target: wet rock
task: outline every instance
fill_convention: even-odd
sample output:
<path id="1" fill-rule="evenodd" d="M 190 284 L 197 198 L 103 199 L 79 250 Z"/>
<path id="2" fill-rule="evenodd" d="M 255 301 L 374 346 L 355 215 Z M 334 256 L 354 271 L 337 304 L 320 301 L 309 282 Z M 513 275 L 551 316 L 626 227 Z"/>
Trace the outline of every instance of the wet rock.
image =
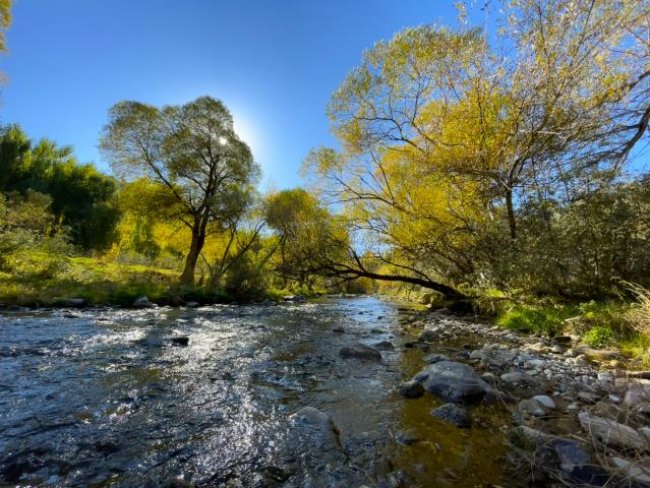
<path id="1" fill-rule="evenodd" d="M 418 398 L 424 395 L 424 388 L 422 384 L 414 380 L 413 380 L 402 383 L 399 388 L 399 394 L 407 398 Z"/>
<path id="2" fill-rule="evenodd" d="M 442 354 L 435 353 L 428 355 L 423 358 L 426 363 L 432 364 L 443 361 L 448 361 L 449 359 L 448 355 Z"/>
<path id="3" fill-rule="evenodd" d="M 184 304 L 185 307 L 192 308 L 196 308 L 200 306 L 200 305 L 198 302 L 194 301 L 189 301 Z"/>
<path id="4" fill-rule="evenodd" d="M 490 390 L 489 385 L 468 365 L 451 361 L 442 361 L 429 366 L 416 375 L 415 380 L 423 384 L 424 388 L 434 395 L 447 402 L 456 403 L 477 403 L 482 400 L 486 392 Z"/>
<path id="5" fill-rule="evenodd" d="M 434 409 L 431 413 L 434 417 L 454 425 L 460 428 L 467 428 L 471 427 L 471 418 L 466 408 L 452 403 L 447 403 Z"/>
<path id="6" fill-rule="evenodd" d="M 582 412 L 578 414 L 579 422 L 584 430 L 606 445 L 614 447 L 635 449 L 636 450 L 645 450 L 647 447 L 647 443 L 644 437 L 631 427 L 606 418 L 591 415 L 586 412 Z"/>
<path id="7" fill-rule="evenodd" d="M 531 398 L 531 400 L 535 401 L 541 405 L 546 409 L 554 409 L 556 408 L 556 404 L 554 400 L 550 397 L 547 395 L 536 395 Z"/>
<path id="8" fill-rule="evenodd" d="M 305 301 L 304 297 L 300 295 L 287 295 L 282 297 L 283 302 L 298 302 Z"/>
<path id="9" fill-rule="evenodd" d="M 515 418 L 520 424 L 522 419 L 530 416 L 541 417 L 545 416 L 547 412 L 544 406 L 532 399 L 525 399 L 520 401 L 517 407 L 515 414 Z"/>
<path id="10" fill-rule="evenodd" d="M 422 332 L 419 337 L 418 340 L 422 342 L 433 342 L 438 339 L 439 335 L 439 330 L 436 328 L 432 329 L 427 329 Z"/>
<path id="11" fill-rule="evenodd" d="M 401 430 L 395 434 L 395 440 L 400 444 L 408 446 L 416 443 L 420 441 L 421 439 L 418 433 L 410 428 L 406 430 Z"/>
<path id="12" fill-rule="evenodd" d="M 134 301 L 133 306 L 133 307 L 138 308 L 151 308 L 156 306 L 156 304 L 152 302 L 150 302 L 147 296 L 140 296 Z"/>
<path id="13" fill-rule="evenodd" d="M 381 341 L 376 343 L 372 346 L 374 347 L 380 351 L 391 351 L 395 350 L 395 347 L 393 343 L 389 341 Z"/>
<path id="14" fill-rule="evenodd" d="M 505 373 L 500 376 L 500 377 L 503 382 L 507 384 L 513 384 L 513 385 L 521 383 L 524 379 L 524 374 L 520 372 L 516 371 Z"/>
<path id="15" fill-rule="evenodd" d="M 370 346 L 361 343 L 357 343 L 350 346 L 344 347 L 339 351 L 339 355 L 343 358 L 347 359 L 350 358 L 377 362 L 381 362 L 382 356 L 380 351 Z"/>
<path id="16" fill-rule="evenodd" d="M 334 327 L 332 330 L 333 333 L 342 334 L 344 334 L 346 332 L 344 328 L 342 327 Z"/>
<path id="17" fill-rule="evenodd" d="M 188 346 L 189 342 L 189 337 L 185 336 L 175 336 L 177 337 L 172 337 L 171 340 L 172 344 L 185 347 L 186 346 Z"/>

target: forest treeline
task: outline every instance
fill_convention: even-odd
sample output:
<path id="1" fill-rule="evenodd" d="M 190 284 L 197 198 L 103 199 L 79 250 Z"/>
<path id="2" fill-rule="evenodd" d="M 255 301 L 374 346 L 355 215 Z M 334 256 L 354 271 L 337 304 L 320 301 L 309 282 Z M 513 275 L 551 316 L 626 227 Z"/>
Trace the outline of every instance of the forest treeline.
<path id="1" fill-rule="evenodd" d="M 304 160 L 305 187 L 263 195 L 256 189 L 261 173 L 247 144 L 234 132 L 232 115 L 221 101 L 205 96 L 183 105 L 156 107 L 135 101 L 121 101 L 111 108 L 99 141 L 103 157 L 112 167 L 112 177 L 76 161 L 70 149 L 46 140 L 33 141 L 16 125 L 5 125 L 0 133 L 0 262 L 6 281 L 31 274 L 41 280 L 76 283 L 83 279 L 75 256 L 130 270 L 127 282 L 145 268 L 148 282 L 205 297 L 259 298 L 275 293 L 391 289 L 424 290 L 450 300 L 507 294 L 580 300 L 614 298 L 633 286 L 650 286 L 650 179 L 643 171 L 650 113 L 650 3 L 646 0 L 511 0 L 486 4 L 477 25 L 477 7 L 460 5 L 458 27 L 428 25 L 409 28 L 370 48 L 333 94 L 327 111 L 339 148 L 317 147 Z M 5 296 L 25 290 L 17 285 Z"/>

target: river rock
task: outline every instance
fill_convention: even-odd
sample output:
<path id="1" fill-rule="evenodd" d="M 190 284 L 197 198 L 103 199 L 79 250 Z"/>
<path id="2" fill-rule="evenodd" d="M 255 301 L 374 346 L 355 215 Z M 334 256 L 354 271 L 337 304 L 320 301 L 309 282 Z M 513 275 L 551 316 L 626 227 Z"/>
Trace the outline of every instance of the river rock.
<path id="1" fill-rule="evenodd" d="M 381 352 L 373 347 L 361 343 L 357 343 L 350 346 L 343 347 L 339 352 L 340 356 L 345 359 L 352 358 L 370 361 L 381 362 L 382 358 Z"/>
<path id="2" fill-rule="evenodd" d="M 428 355 L 423 358 L 426 363 L 432 364 L 443 361 L 448 361 L 449 359 L 448 355 L 442 354 L 435 353 Z"/>
<path id="3" fill-rule="evenodd" d="M 471 427 L 471 418 L 466 408 L 452 403 L 447 403 L 434 409 L 431 413 L 434 417 L 454 425 L 460 428 L 467 428 Z"/>
<path id="4" fill-rule="evenodd" d="M 444 401 L 454 403 L 479 403 L 490 389 L 489 385 L 468 365 L 451 361 L 441 361 L 427 367 L 415 376 L 415 380 L 423 384 L 424 388 L 431 393 Z"/>
<path id="5" fill-rule="evenodd" d="M 380 351 L 391 351 L 395 350 L 395 347 L 393 343 L 389 341 L 381 341 L 374 344 L 373 347 Z"/>
<path id="6" fill-rule="evenodd" d="M 176 337 L 172 337 L 171 340 L 174 345 L 183 346 L 188 346 L 189 342 L 189 337 L 185 336 L 178 336 Z"/>
<path id="7" fill-rule="evenodd" d="M 136 308 L 151 308 L 156 306 L 156 304 L 152 302 L 150 302 L 147 296 L 140 296 L 134 301 L 133 306 Z"/>
<path id="8" fill-rule="evenodd" d="M 418 398 L 424 395 L 424 388 L 421 383 L 414 380 L 410 380 L 401 384 L 399 390 L 399 394 L 407 398 Z"/>
<path id="9" fill-rule="evenodd" d="M 592 464 L 591 457 L 578 441 L 572 440 L 544 433 L 526 426 L 520 426 L 513 429 L 509 439 L 519 455 L 536 470 L 545 471 L 554 475 L 562 473 L 572 481 L 579 481 L 581 486 L 585 483 L 600 486 L 608 480 L 608 474 Z"/>
<path id="10" fill-rule="evenodd" d="M 530 399 L 537 402 L 545 408 L 548 409 L 555 409 L 556 407 L 555 401 L 552 398 L 547 395 L 535 395 Z"/>
<path id="11" fill-rule="evenodd" d="M 522 419 L 530 416 L 541 417 L 546 416 L 546 410 L 543 405 L 532 399 L 523 399 L 518 403 L 516 412 L 515 413 L 515 418 L 517 421 L 517 423 L 521 423 Z"/>
<path id="12" fill-rule="evenodd" d="M 517 384 L 521 383 L 524 379 L 524 374 L 520 372 L 516 371 L 512 371 L 512 372 L 505 373 L 500 376 L 501 380 L 505 383 L 510 384 Z"/>
<path id="13" fill-rule="evenodd" d="M 432 342 L 436 340 L 439 336 L 440 331 L 436 328 L 432 328 L 434 329 L 427 329 L 422 332 L 419 337 L 418 340 L 422 342 Z"/>
<path id="14" fill-rule="evenodd" d="M 610 460 L 611 464 L 616 468 L 617 474 L 626 479 L 631 479 L 637 482 L 642 483 L 645 485 L 650 485 L 650 467 L 646 466 L 640 466 L 630 461 L 620 457 L 612 457 Z"/>
<path id="15" fill-rule="evenodd" d="M 303 296 L 299 295 L 287 295 L 282 297 L 282 300 L 286 302 L 300 302 L 305 300 L 305 298 Z"/>
<path id="16" fill-rule="evenodd" d="M 631 379 L 626 382 L 626 390 L 623 399 L 623 404 L 631 408 L 635 408 L 646 403 L 650 402 L 650 380 L 642 379 Z"/>
<path id="17" fill-rule="evenodd" d="M 606 418 L 591 415 L 586 412 L 582 412 L 577 415 L 582 428 L 607 446 L 623 448 L 628 448 L 638 450 L 645 450 L 647 447 L 647 443 L 644 437 L 631 427 Z"/>

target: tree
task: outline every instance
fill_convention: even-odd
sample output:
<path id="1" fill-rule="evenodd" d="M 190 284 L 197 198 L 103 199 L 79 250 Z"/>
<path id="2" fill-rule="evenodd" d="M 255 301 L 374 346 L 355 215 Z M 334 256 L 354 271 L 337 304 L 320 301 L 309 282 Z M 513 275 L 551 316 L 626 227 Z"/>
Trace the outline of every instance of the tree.
<path id="1" fill-rule="evenodd" d="M 24 195 L 30 190 L 50 196 L 50 214 L 52 218 L 49 224 L 48 233 L 52 236 L 66 228 L 73 243 L 86 250 L 105 250 L 115 237 L 115 230 L 119 216 L 115 199 L 116 189 L 115 180 L 110 176 L 101 173 L 91 164 L 82 165 L 78 163 L 70 147 L 57 145 L 55 142 L 43 139 L 34 144 L 16 124 L 0 128 L 0 192 L 9 193 L 17 192 Z"/>
<path id="2" fill-rule="evenodd" d="M 120 102 L 110 109 L 108 123 L 104 129 L 100 146 L 116 172 L 123 177 L 146 177 L 151 179 L 176 216 L 191 232 L 191 241 L 180 280 L 184 284 L 193 284 L 196 265 L 207 236 L 233 213 L 232 202 L 237 201 L 242 192 L 248 192 L 259 172 L 249 148 L 234 132 L 232 116 L 223 103 L 209 97 L 202 97 L 184 105 L 159 108 L 133 101 Z"/>
<path id="3" fill-rule="evenodd" d="M 0 52 L 6 51 L 7 49 L 4 32 L 10 25 L 12 20 L 11 13 L 12 0 L 0 0 Z"/>
<path id="4" fill-rule="evenodd" d="M 344 204 L 357 229 L 375 249 L 362 255 L 388 261 L 411 277 L 425 277 L 431 283 L 456 285 L 480 276 L 484 262 L 490 262 L 496 248 L 519 248 L 519 218 L 523 209 L 551 200 L 568 204 L 588 187 L 610 183 L 637 143 L 645 136 L 650 118 L 647 33 L 650 14 L 649 0 L 612 2 L 601 0 L 503 0 L 494 13 L 488 4 L 496 31 L 461 26 L 458 30 L 432 26 L 409 28 L 367 51 L 360 66 L 352 70 L 333 96 L 327 113 L 343 149 L 339 152 L 324 148 L 309 155 L 306 166 L 332 200 Z M 505 236 L 494 239 L 491 231 L 505 227 Z"/>

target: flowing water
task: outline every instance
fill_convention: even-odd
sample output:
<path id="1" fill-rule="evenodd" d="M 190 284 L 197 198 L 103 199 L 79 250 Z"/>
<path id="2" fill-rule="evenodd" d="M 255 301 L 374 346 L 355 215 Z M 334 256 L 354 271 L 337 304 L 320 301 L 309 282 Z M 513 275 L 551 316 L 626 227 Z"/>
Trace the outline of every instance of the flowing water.
<path id="1" fill-rule="evenodd" d="M 505 460 L 507 449 L 502 430 L 508 419 L 498 406 L 475 409 L 475 427 L 460 430 L 433 418 L 429 411 L 439 403 L 429 395 L 413 401 L 398 396 L 396 387 L 423 367 L 422 352 L 402 346 L 413 337 L 399 334 L 399 324 L 411 313 L 398 304 L 371 298 L 351 299 L 327 299 L 317 303 L 270 306 L 212 306 L 193 309 L 160 308 L 145 310 L 98 309 L 67 313 L 63 311 L 7 312 L 0 316 L 0 486 L 156 486 L 295 487 L 426 486 L 446 487 L 512 485 L 516 482 Z M 381 364 L 338 357 L 339 348 L 359 341 L 369 344 L 391 340 L 396 350 L 384 352 Z M 299 423 L 292 415 L 307 405 L 329 414 L 336 428 L 323 430 Z M 186 347 L 171 340 L 182 335 L 190 339 Z M 332 331 L 343 326 L 345 334 Z"/>

